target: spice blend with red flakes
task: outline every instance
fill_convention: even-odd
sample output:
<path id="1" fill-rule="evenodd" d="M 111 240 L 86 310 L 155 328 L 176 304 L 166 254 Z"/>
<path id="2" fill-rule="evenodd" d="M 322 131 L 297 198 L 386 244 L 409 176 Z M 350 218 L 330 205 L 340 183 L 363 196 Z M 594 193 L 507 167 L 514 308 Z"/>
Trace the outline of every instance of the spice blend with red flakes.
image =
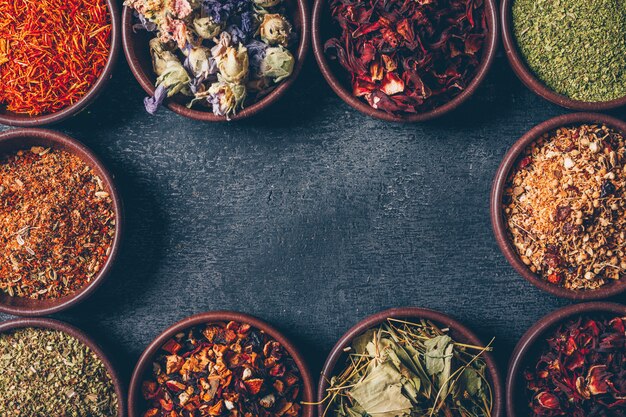
<path id="1" fill-rule="evenodd" d="M 207 416 L 238 417 L 296 417 L 302 415 L 300 402 L 302 385 L 300 373 L 293 359 L 281 344 L 262 331 L 254 328 L 247 324 L 232 321 L 228 323 L 218 323 L 192 328 L 176 335 L 161 347 L 155 360 L 150 378 L 143 382 L 142 390 L 149 407 L 143 417 L 203 417 Z"/>

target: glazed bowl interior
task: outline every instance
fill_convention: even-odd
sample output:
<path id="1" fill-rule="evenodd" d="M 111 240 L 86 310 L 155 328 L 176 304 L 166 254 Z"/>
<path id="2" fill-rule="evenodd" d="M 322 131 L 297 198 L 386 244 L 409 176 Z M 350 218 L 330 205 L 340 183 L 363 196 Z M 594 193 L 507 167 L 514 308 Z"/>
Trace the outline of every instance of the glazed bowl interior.
<path id="1" fill-rule="evenodd" d="M 122 206 L 111 176 L 102 164 L 91 151 L 79 142 L 69 137 L 56 132 L 39 129 L 25 129 L 23 130 L 13 130 L 0 134 L 0 161 L 6 157 L 14 154 L 20 150 L 28 150 L 34 146 L 63 150 L 79 157 L 88 164 L 101 179 L 106 192 L 108 192 L 113 202 L 116 219 L 116 230 L 109 257 L 100 271 L 91 282 L 75 293 L 55 299 L 35 299 L 10 296 L 4 292 L 0 292 L 0 312 L 23 316 L 38 316 L 50 314 L 64 310 L 84 300 L 95 291 L 109 273 L 117 254 L 121 238 Z"/>
<path id="2" fill-rule="evenodd" d="M 199 314 L 189 317 L 173 325 L 158 336 L 146 349 L 141 356 L 133 372 L 129 390 L 129 417 L 142 417 L 147 408 L 147 404 L 143 398 L 141 390 L 143 381 L 150 375 L 154 358 L 161 347 L 176 334 L 196 326 L 220 322 L 225 323 L 232 321 L 249 324 L 254 328 L 263 331 L 282 345 L 293 359 L 300 372 L 303 383 L 302 401 L 308 403 L 313 402 L 313 381 L 306 362 L 295 346 L 280 332 L 265 322 L 252 316 L 243 313 L 228 311 L 214 311 Z M 301 417 L 314 417 L 314 408 L 310 405 L 303 405 Z"/>
<path id="3" fill-rule="evenodd" d="M 323 367 L 318 386 L 317 396 L 318 406 L 318 417 L 323 417 L 327 403 L 321 403 L 326 396 L 326 391 L 329 386 L 329 380 L 342 369 L 348 357 L 345 349 L 351 346 L 353 340 L 368 330 L 385 322 L 390 318 L 414 321 L 425 319 L 442 328 L 449 328 L 448 334 L 456 341 L 479 346 L 486 346 L 473 332 L 463 325 L 445 314 L 433 310 L 411 307 L 386 310 L 368 317 L 363 320 L 346 332 L 332 349 Z M 491 353 L 486 352 L 482 355 L 487 367 L 486 377 L 492 388 L 493 398 L 493 404 L 492 417 L 502 417 L 503 407 L 502 403 L 503 395 L 503 388 L 496 363 Z M 331 413 L 326 415 L 330 417 Z"/>
<path id="4" fill-rule="evenodd" d="M 280 83 L 268 94 L 257 102 L 248 104 L 234 115 L 230 116 L 231 120 L 243 119 L 251 116 L 266 108 L 280 98 L 296 79 L 302 68 L 308 50 L 309 40 L 309 29 L 307 0 L 283 0 L 286 8 L 286 15 L 293 26 L 298 35 L 298 45 L 296 51 L 292 51 L 296 60 L 291 76 Z M 155 90 L 156 75 L 153 70 L 149 47 L 149 40 L 154 37 L 153 33 L 142 30 L 133 31 L 133 26 L 135 22 L 134 11 L 128 7 L 124 7 L 122 15 L 123 44 L 126 57 L 135 77 L 147 95 L 152 96 Z M 214 115 L 210 108 L 200 108 L 196 106 L 190 109 L 186 106 L 190 98 L 180 94 L 167 99 L 164 104 L 171 110 L 183 116 L 197 120 L 215 122 L 226 121 L 225 117 Z"/>
<path id="5" fill-rule="evenodd" d="M 477 89 L 486 76 L 496 55 L 499 35 L 497 9 L 494 0 L 484 0 L 484 11 L 488 29 L 483 46 L 481 62 L 474 77 L 466 89 L 447 103 L 426 112 L 411 114 L 393 115 L 381 110 L 374 109 L 365 101 L 353 95 L 350 74 L 334 59 L 329 59 L 324 52 L 324 45 L 330 39 L 339 36 L 341 32 L 338 26 L 334 21 L 330 9 L 329 0 L 315 0 L 313 8 L 312 26 L 313 48 L 315 57 L 325 79 L 336 94 L 349 105 L 355 109 L 369 116 L 388 121 L 399 122 L 418 122 L 437 118 L 455 109 L 468 99 Z"/>
<path id="6" fill-rule="evenodd" d="M 553 118 L 534 127 L 520 138 L 507 152 L 497 172 L 493 183 L 491 195 L 491 220 L 497 243 L 507 260 L 520 275 L 537 287 L 555 296 L 576 300 L 596 300 L 610 297 L 626 291 L 626 279 L 612 281 L 595 290 L 572 290 L 551 284 L 530 270 L 521 260 L 514 247 L 508 230 L 506 217 L 502 208 L 508 178 L 526 149 L 536 140 L 545 133 L 554 131 L 560 127 L 575 126 L 585 124 L 603 124 L 626 135 L 626 123 L 618 119 L 606 115 L 590 113 L 574 113 Z"/>

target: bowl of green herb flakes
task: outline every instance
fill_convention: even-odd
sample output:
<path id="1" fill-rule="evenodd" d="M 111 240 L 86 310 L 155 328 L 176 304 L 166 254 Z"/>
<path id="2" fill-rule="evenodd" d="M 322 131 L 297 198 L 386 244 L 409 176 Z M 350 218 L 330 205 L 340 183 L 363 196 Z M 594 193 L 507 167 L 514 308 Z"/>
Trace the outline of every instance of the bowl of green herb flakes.
<path id="1" fill-rule="evenodd" d="M 419 308 L 400 308 L 384 311 L 366 318 L 348 331 L 333 348 L 324 366 L 318 388 L 318 417 L 405 417 L 414 416 L 445 417 L 502 417 L 502 385 L 497 367 L 491 354 L 493 341 L 485 345 L 474 333 L 447 315 L 431 310 Z"/>
<path id="2" fill-rule="evenodd" d="M 501 4 L 501 14 L 503 33 L 503 41 L 508 59 L 514 71 L 523 83 L 538 95 L 560 106 L 575 110 L 588 111 L 600 111 L 626 106 L 626 0 L 569 0 L 564 2 L 527 0 L 503 0 Z"/>

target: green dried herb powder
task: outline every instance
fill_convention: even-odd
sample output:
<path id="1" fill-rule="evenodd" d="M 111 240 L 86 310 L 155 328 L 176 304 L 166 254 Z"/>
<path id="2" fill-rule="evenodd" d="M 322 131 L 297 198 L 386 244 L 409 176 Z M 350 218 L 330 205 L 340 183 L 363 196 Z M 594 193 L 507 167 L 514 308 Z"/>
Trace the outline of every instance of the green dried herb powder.
<path id="1" fill-rule="evenodd" d="M 0 417 L 113 417 L 118 415 L 118 402 L 112 381 L 102 361 L 85 344 L 73 337 L 60 331 L 30 328 L 26 328 L 0 335 Z"/>
<path id="2" fill-rule="evenodd" d="M 515 0 L 513 4 L 513 21 L 514 33 L 521 52 L 532 71 L 552 90 L 576 100 L 595 102 L 612 100 L 626 96 L 626 0 Z"/>

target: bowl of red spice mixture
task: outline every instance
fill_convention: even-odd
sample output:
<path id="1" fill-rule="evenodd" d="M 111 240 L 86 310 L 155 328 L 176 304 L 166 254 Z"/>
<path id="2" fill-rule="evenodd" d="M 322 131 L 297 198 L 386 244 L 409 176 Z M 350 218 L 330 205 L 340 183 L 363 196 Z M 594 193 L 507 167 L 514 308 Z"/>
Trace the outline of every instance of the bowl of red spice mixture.
<path id="1" fill-rule="evenodd" d="M 557 296 L 579 300 L 602 299 L 626 291 L 626 141 L 624 137 L 626 122 L 601 114 L 579 113 L 553 118 L 533 128 L 514 144 L 504 158 L 494 180 L 491 197 L 491 219 L 498 245 L 511 265 L 526 279 L 541 289 Z"/>
<path id="2" fill-rule="evenodd" d="M 12 126 L 33 127 L 56 123 L 69 118 L 83 110 L 93 102 L 110 78 L 119 52 L 121 37 L 117 2 L 113 0 L 0 0 L 0 123 Z"/>
<path id="3" fill-rule="evenodd" d="M 515 348 L 510 363 L 506 386 L 507 412 L 508 417 L 550 417 L 557 416 L 580 417 L 626 417 L 626 306 L 613 303 L 593 302 L 569 306 L 550 313 L 539 321 L 524 334 Z"/>
<path id="4" fill-rule="evenodd" d="M 112 268 L 120 244 L 122 217 L 122 206 L 111 176 L 94 154 L 82 144 L 64 134 L 40 129 L 11 130 L 0 135 L 0 311 L 16 315 L 33 316 L 50 314 L 66 309 L 87 298 L 98 288 Z"/>
<path id="5" fill-rule="evenodd" d="M 156 338 L 141 355 L 132 375 L 129 393 L 129 417 L 163 417 L 167 416 L 190 417 L 208 416 L 219 417 L 313 417 L 313 382 L 303 357 L 289 340 L 273 327 L 258 319 L 243 313 L 224 311 L 215 311 L 195 315 L 176 323 Z"/>
<path id="6" fill-rule="evenodd" d="M 363 0 L 356 2 L 343 2 L 339 0 L 316 0 L 313 7 L 312 29 L 314 53 L 323 75 L 333 90 L 349 105 L 367 115 L 388 121 L 405 122 L 417 122 L 435 118 L 451 111 L 467 100 L 476 90 L 485 77 L 495 57 L 498 38 L 498 22 L 495 2 L 491 0 L 470 0 L 386 1 Z"/>

